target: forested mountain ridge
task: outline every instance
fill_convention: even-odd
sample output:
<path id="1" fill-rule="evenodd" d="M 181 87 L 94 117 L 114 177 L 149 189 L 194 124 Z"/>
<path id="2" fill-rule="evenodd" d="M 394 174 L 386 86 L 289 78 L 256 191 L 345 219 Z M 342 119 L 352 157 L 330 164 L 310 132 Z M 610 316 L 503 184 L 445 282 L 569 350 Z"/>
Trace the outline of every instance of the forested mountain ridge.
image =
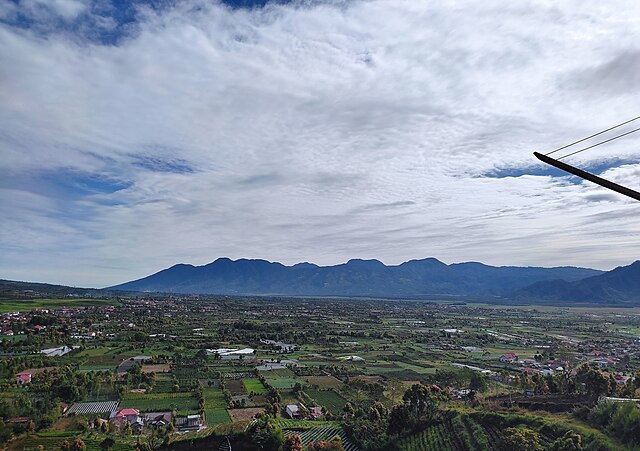
<path id="1" fill-rule="evenodd" d="M 459 263 L 448 265 L 434 258 L 407 261 L 399 265 L 388 266 L 377 260 L 367 260 L 353 259 L 343 264 L 324 267 L 309 263 L 301 263 L 291 266 L 260 260 L 218 258 L 214 262 L 201 266 L 179 264 L 144 278 L 107 288 L 113 290 L 167 292 L 187 294 L 250 294 L 273 295 L 348 296 L 413 296 L 436 295 L 459 296 L 508 296 L 533 284 L 560 279 L 570 283 L 594 276 L 602 275 L 602 271 L 587 268 L 565 267 L 548 268 L 534 267 L 497 267 L 475 262 Z"/>

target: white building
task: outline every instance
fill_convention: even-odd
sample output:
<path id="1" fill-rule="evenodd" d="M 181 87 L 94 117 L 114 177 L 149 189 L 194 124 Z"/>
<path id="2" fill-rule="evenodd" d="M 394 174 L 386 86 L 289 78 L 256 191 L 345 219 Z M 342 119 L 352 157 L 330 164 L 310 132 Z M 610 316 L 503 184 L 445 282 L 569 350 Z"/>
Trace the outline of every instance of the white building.
<path id="1" fill-rule="evenodd" d="M 299 417 L 300 413 L 300 409 L 298 405 L 294 404 L 290 404 L 286 406 L 286 412 L 292 419 L 297 418 Z"/>

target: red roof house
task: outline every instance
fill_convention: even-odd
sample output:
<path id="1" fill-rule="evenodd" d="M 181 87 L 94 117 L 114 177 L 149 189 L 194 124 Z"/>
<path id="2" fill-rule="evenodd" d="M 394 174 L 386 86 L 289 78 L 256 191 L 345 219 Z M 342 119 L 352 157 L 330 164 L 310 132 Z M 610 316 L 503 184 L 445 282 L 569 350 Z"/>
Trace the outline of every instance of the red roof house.
<path id="1" fill-rule="evenodd" d="M 16 382 L 19 384 L 24 384 L 31 383 L 32 378 L 32 374 L 31 372 L 23 371 L 24 372 L 17 373 L 16 376 Z"/>

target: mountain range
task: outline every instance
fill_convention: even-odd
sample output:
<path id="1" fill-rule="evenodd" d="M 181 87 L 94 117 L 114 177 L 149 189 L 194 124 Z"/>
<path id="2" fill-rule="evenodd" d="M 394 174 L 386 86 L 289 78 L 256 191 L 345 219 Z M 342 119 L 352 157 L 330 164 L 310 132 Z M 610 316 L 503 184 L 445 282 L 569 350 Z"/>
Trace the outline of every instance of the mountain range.
<path id="1" fill-rule="evenodd" d="M 201 266 L 178 264 L 147 277 L 107 288 L 111 290 L 158 292 L 189 294 L 250 295 L 328 296 L 407 297 L 430 297 L 437 296 L 500 300 L 504 302 L 543 301 L 569 303 L 627 303 L 640 301 L 640 261 L 606 272 L 587 268 L 569 267 L 497 267 L 474 262 L 446 264 L 434 258 L 408 261 L 399 265 L 388 266 L 377 260 L 351 259 L 347 263 L 331 266 L 320 266 L 306 262 L 290 266 L 264 260 L 219 258 L 211 263 Z"/>

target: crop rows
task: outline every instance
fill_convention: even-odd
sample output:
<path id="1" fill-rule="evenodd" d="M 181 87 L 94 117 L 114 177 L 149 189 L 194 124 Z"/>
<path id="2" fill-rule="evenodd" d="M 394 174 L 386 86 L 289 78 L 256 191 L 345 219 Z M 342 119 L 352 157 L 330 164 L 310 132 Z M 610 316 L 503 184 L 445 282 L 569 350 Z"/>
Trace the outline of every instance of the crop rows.
<path id="1" fill-rule="evenodd" d="M 334 427 L 339 426 L 339 423 L 335 421 L 307 420 L 296 420 L 283 418 L 279 418 L 275 420 L 275 424 L 282 429 L 309 429 L 324 426 L 332 426 Z"/>
<path id="2" fill-rule="evenodd" d="M 344 447 L 346 451 L 357 451 L 358 449 L 354 444 L 350 442 L 342 428 L 330 426 L 326 426 L 322 427 L 317 427 L 309 429 L 301 433 L 294 431 L 285 431 L 285 435 L 298 433 L 300 436 L 302 441 L 305 446 L 312 442 L 324 441 L 328 441 L 337 435 L 341 438 Z"/>
<path id="3" fill-rule="evenodd" d="M 452 446 L 444 426 L 440 424 L 431 427 L 420 433 L 407 438 L 400 443 L 398 447 L 402 450 L 411 451 L 454 451 L 455 448 Z"/>
<path id="4" fill-rule="evenodd" d="M 192 398 L 192 392 L 173 392 L 171 393 L 128 393 L 123 396 L 123 399 L 165 399 L 188 398 Z"/>
<path id="5" fill-rule="evenodd" d="M 95 402 L 75 403 L 69 408 L 65 414 L 68 415 L 74 414 L 78 415 L 87 414 L 95 414 L 106 413 L 114 411 L 118 408 L 118 401 L 106 401 L 104 402 Z"/>

